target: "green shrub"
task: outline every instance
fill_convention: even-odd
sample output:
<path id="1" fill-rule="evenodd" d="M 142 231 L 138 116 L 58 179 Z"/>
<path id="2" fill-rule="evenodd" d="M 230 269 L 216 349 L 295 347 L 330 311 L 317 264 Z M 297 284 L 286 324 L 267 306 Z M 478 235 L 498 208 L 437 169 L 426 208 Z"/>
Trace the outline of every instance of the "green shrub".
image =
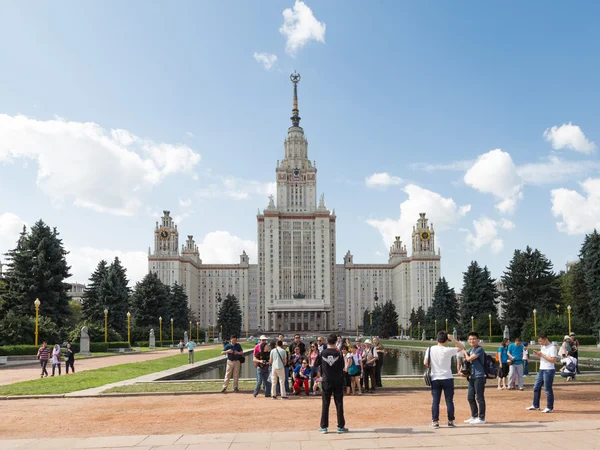
<path id="1" fill-rule="evenodd" d="M 108 342 L 107 345 L 107 349 L 108 349 L 129 348 L 130 346 L 128 342 L 119 341 L 117 342 Z"/>
<path id="2" fill-rule="evenodd" d="M 41 345 L 37 346 L 33 345 L 7 345 L 0 347 L 0 356 L 11 356 L 32 355 L 36 355 L 38 350 Z"/>
<path id="3" fill-rule="evenodd" d="M 93 353 L 101 352 L 102 353 L 108 352 L 108 344 L 106 343 L 101 343 L 94 342 L 90 343 L 90 351 Z"/>
<path id="4" fill-rule="evenodd" d="M 578 340 L 580 345 L 596 345 L 597 341 L 596 336 L 592 335 L 582 335 L 580 336 L 576 336 L 577 341 Z M 551 342 L 555 341 L 556 342 L 563 342 L 564 338 L 565 335 L 552 335 L 548 336 L 548 338 Z"/>
<path id="5" fill-rule="evenodd" d="M 35 318 L 17 314 L 10 310 L 5 317 L 0 322 L 0 345 L 21 345 L 24 343 L 33 343 L 35 339 Z M 47 317 L 41 316 L 39 319 L 38 328 L 39 336 L 38 341 L 41 346 L 41 342 L 46 341 L 49 343 L 62 343 L 61 334 L 58 330 L 56 325 L 52 320 Z"/>
<path id="6" fill-rule="evenodd" d="M 80 338 L 81 330 L 83 326 L 88 326 L 88 333 L 90 337 L 90 341 L 95 342 L 104 342 L 105 337 L 105 333 L 104 326 L 99 324 L 90 322 L 89 321 L 85 321 L 80 323 L 68 333 L 68 342 L 79 342 Z M 122 341 L 123 340 L 122 336 L 113 329 L 109 327 L 108 330 L 108 340 L 112 342 Z"/>

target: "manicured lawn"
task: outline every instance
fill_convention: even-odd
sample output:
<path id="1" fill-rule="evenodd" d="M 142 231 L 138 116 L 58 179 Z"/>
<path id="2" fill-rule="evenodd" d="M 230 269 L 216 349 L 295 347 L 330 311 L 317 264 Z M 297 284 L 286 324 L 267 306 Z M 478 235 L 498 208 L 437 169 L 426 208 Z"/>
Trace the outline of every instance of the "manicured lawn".
<path id="1" fill-rule="evenodd" d="M 103 393 L 153 393 L 204 392 L 219 392 L 222 387 L 222 382 L 200 382 L 165 383 L 141 383 L 133 385 L 112 388 Z M 383 382 L 384 387 L 421 387 L 425 386 L 423 380 L 419 378 L 411 379 L 384 379 Z M 585 382 L 600 381 L 600 376 L 580 376 L 577 385 L 585 385 Z M 241 390 L 250 390 L 254 388 L 256 382 L 240 381 L 239 386 Z M 524 378 L 524 384 L 526 388 L 532 389 L 535 378 L 535 376 Z M 467 386 L 467 381 L 462 378 L 455 378 L 455 386 Z M 497 380 L 488 380 L 487 384 L 489 388 L 495 388 Z M 555 379 L 555 384 L 566 384 L 565 380 L 557 376 Z M 265 395 L 262 391 L 260 395 Z"/>
<path id="2" fill-rule="evenodd" d="M 132 352 L 127 353 L 113 352 L 93 352 L 92 356 L 88 356 L 79 354 L 75 354 L 75 359 L 84 359 L 92 357 L 120 356 L 123 355 L 132 354 Z M 139 352 L 133 352 L 134 353 L 141 353 L 153 351 L 162 351 L 169 350 L 169 347 L 157 348 L 141 347 Z"/>
<path id="3" fill-rule="evenodd" d="M 123 364 L 92 370 L 83 371 L 72 375 L 26 381 L 3 386 L 0 386 L 0 395 L 10 396 L 17 395 L 29 395 L 62 394 L 102 386 L 107 384 L 125 380 L 181 366 L 187 364 L 187 353 L 180 354 L 143 362 Z M 220 355 L 222 349 L 203 350 L 196 353 L 196 362 L 212 358 Z M 253 348 L 254 344 L 245 342 L 242 346 L 245 350 Z"/>

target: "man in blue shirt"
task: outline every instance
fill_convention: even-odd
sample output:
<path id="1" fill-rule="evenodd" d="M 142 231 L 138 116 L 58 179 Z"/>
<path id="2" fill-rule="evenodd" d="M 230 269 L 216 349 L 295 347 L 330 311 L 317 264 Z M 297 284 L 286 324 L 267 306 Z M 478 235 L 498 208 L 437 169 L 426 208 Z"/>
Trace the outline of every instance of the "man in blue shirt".
<path id="1" fill-rule="evenodd" d="M 189 364 L 193 364 L 194 362 L 194 353 L 195 343 L 192 338 L 191 340 L 189 340 L 187 345 L 186 345 L 188 349 L 188 362 Z"/>
<path id="2" fill-rule="evenodd" d="M 520 338 L 516 338 L 514 343 L 509 345 L 508 350 L 508 357 L 511 362 L 510 370 L 509 375 L 509 389 L 515 389 L 515 379 L 519 380 L 518 381 L 519 390 L 524 390 L 523 381 L 523 355 L 524 349 L 522 342 Z"/>
<path id="3" fill-rule="evenodd" d="M 484 350 L 479 344 L 480 340 L 477 332 L 469 332 L 468 339 L 468 343 L 472 348 L 468 353 L 463 349 L 463 354 L 466 362 L 471 363 L 471 374 L 469 378 L 468 394 L 467 399 L 469 403 L 471 411 L 471 417 L 463 422 L 473 424 L 486 424 L 485 419 L 486 405 L 484 395 L 486 379 L 485 362 L 486 355 Z"/>
<path id="4" fill-rule="evenodd" d="M 227 355 L 227 360 L 226 373 L 223 386 L 221 393 L 224 393 L 227 389 L 230 379 L 233 377 L 234 392 L 239 392 L 238 385 L 241 369 L 241 362 L 240 360 L 244 354 L 242 347 L 237 341 L 237 336 L 231 336 L 230 341 L 224 348 L 221 354 Z"/>

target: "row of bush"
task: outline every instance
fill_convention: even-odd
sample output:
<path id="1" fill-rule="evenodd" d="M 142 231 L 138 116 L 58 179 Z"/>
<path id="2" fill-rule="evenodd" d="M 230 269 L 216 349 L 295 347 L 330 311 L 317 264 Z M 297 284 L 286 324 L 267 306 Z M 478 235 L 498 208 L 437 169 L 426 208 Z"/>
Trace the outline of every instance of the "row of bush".
<path id="1" fill-rule="evenodd" d="M 11 356 L 32 355 L 36 355 L 41 345 L 36 346 L 34 345 L 10 345 L 8 346 L 0 346 L 0 356 Z M 107 352 L 111 349 L 124 348 L 130 347 L 127 342 L 110 342 L 106 343 L 102 342 L 93 342 L 89 344 L 91 353 Z M 80 347 L 79 343 L 72 343 L 71 346 L 76 353 L 80 351 Z M 53 344 L 48 346 L 52 348 Z"/>

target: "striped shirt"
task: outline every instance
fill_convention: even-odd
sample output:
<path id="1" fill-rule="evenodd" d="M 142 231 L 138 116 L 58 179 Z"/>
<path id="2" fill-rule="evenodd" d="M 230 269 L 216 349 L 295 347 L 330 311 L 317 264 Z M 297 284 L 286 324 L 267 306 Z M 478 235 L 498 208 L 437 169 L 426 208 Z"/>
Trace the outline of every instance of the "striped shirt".
<path id="1" fill-rule="evenodd" d="M 50 350 L 50 348 L 48 347 L 41 347 L 39 350 L 39 359 L 42 360 L 49 360 Z"/>

